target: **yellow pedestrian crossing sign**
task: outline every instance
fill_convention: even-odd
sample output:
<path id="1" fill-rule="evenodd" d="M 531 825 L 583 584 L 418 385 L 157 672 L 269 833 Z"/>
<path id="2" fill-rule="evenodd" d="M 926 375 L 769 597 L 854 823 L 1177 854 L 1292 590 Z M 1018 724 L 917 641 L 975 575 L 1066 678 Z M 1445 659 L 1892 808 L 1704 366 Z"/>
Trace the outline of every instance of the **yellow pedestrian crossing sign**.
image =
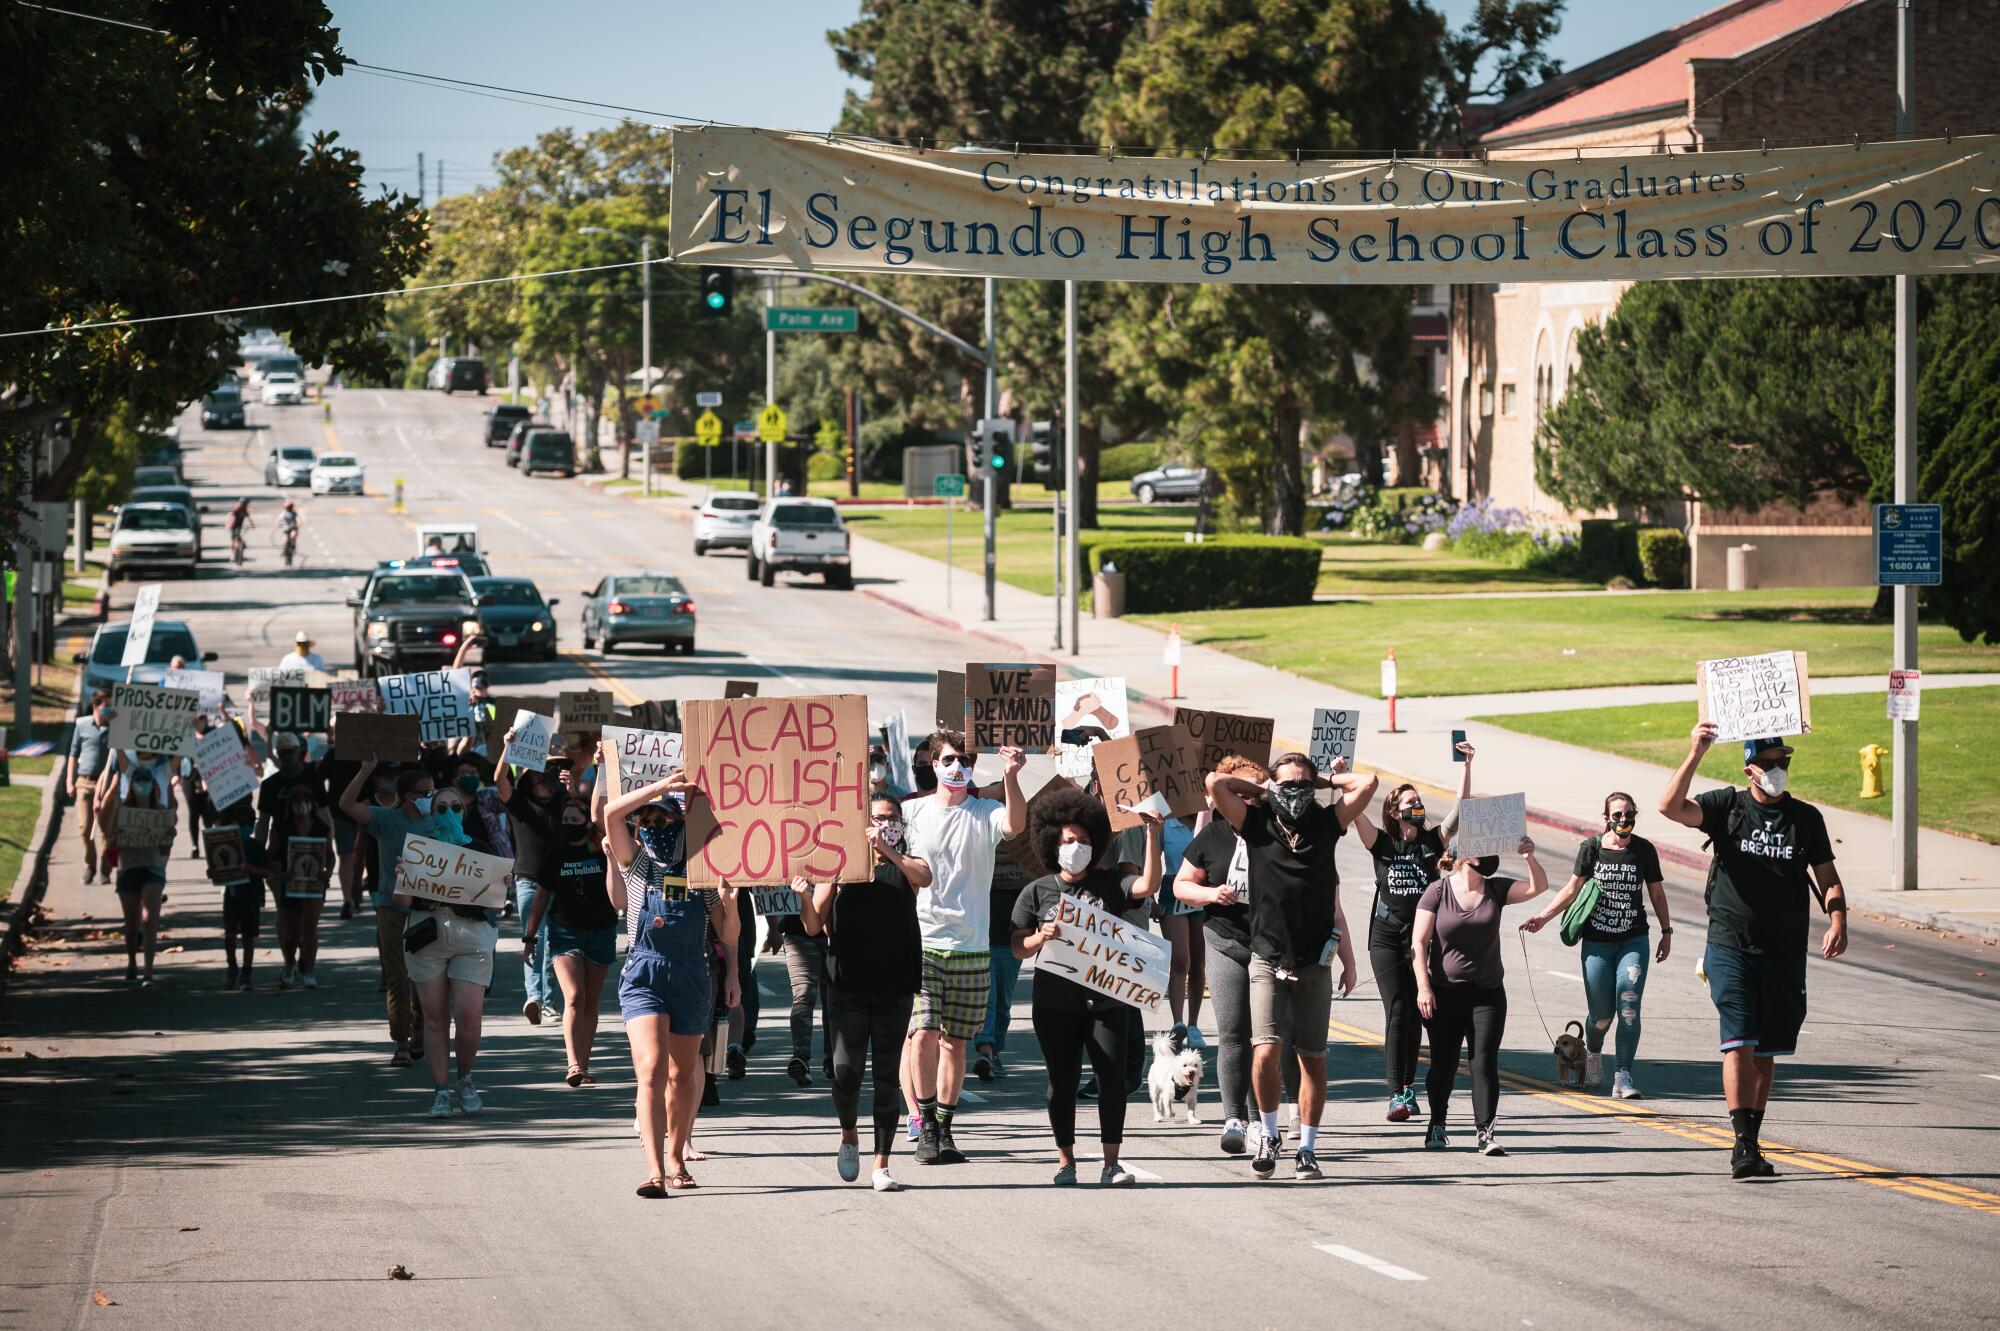
<path id="1" fill-rule="evenodd" d="M 788 418 L 783 408 L 774 403 L 766 406 L 757 417 L 758 437 L 761 441 L 770 444 L 779 444 L 784 442 L 787 436 Z"/>
<path id="2" fill-rule="evenodd" d="M 697 444 L 704 447 L 713 447 L 719 444 L 724 424 L 719 417 L 711 410 L 703 413 L 695 422 L 695 434 Z"/>

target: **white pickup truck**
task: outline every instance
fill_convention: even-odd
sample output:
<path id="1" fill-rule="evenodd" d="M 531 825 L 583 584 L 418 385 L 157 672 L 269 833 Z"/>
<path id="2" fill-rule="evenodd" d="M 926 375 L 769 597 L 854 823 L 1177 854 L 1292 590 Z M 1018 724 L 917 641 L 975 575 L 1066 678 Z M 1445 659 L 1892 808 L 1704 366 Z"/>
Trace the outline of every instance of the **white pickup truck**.
<path id="1" fill-rule="evenodd" d="M 842 589 L 852 588 L 850 539 L 835 503 L 824 499 L 783 497 L 766 501 L 751 528 L 746 575 L 770 587 L 777 572 L 788 571 L 824 573 L 827 587 Z"/>

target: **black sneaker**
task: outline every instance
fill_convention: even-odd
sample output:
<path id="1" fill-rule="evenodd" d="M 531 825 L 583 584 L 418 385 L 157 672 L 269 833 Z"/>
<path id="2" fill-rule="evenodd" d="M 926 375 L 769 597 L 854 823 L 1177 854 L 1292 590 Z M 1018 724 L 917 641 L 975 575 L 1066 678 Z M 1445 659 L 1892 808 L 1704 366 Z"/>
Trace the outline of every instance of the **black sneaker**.
<path id="1" fill-rule="evenodd" d="M 343 902 L 340 909 L 339 918 L 343 920 L 351 920 L 354 916 L 354 908 L 351 903 Z"/>
<path id="2" fill-rule="evenodd" d="M 993 1067 L 993 1061 L 990 1055 L 982 1053 L 976 1057 L 972 1070 L 975 1076 L 981 1081 L 990 1082 L 994 1080 Z"/>
<path id="3" fill-rule="evenodd" d="M 1755 1146 L 1743 1141 L 1738 1141 L 1733 1149 L 1731 1160 L 1732 1177 L 1736 1180 L 1744 1180 L 1761 1176 L 1764 1168 L 1769 1166 Z"/>
<path id="4" fill-rule="evenodd" d="M 1097 1077 L 1093 1074 L 1082 1083 L 1077 1093 L 1079 1099 L 1088 1100 L 1095 1100 L 1099 1094 L 1099 1085 Z"/>
<path id="5" fill-rule="evenodd" d="M 1774 1177 L 1776 1172 L 1775 1168 L 1769 1160 L 1762 1154 L 1760 1146 L 1756 1154 L 1757 1172 L 1758 1177 Z"/>
<path id="6" fill-rule="evenodd" d="M 725 1060 L 728 1080 L 738 1080 L 743 1078 L 747 1071 L 747 1061 L 745 1050 L 740 1046 L 731 1044 L 726 1051 Z"/>
<path id="7" fill-rule="evenodd" d="M 941 1164 L 952 1164 L 965 1163 L 968 1157 L 956 1147 L 951 1129 L 948 1125 L 939 1129 L 939 1149 L 937 1162 Z"/>
<path id="8" fill-rule="evenodd" d="M 795 1056 L 788 1062 L 787 1073 L 795 1083 L 802 1087 L 809 1087 L 813 1084 L 810 1075 L 808 1065 L 805 1059 Z"/>
<path id="9" fill-rule="evenodd" d="M 225 989 L 232 990 L 236 989 L 238 982 L 239 970 L 237 966 L 232 964 L 228 966 L 226 972 Z"/>
<path id="10" fill-rule="evenodd" d="M 1256 1152 L 1252 1161 L 1252 1169 L 1255 1176 L 1261 1179 L 1267 1179 L 1273 1176 L 1277 1167 L 1280 1149 L 1278 1139 L 1274 1136 L 1260 1133 Z"/>
<path id="11" fill-rule="evenodd" d="M 939 1163 L 941 1153 L 940 1130 L 935 1121 L 926 1119 L 921 1126 L 917 1145 L 914 1152 L 915 1160 L 921 1165 L 931 1165 Z"/>
<path id="12" fill-rule="evenodd" d="M 1316 1160 L 1316 1154 L 1313 1149 L 1301 1147 L 1296 1153 L 1294 1178 L 1300 1180 L 1316 1180 L 1323 1177 L 1323 1173 Z"/>
<path id="13" fill-rule="evenodd" d="M 716 1078 L 711 1074 L 705 1075 L 704 1088 L 701 1103 L 702 1107 L 712 1108 L 719 1107 L 721 1103 Z"/>

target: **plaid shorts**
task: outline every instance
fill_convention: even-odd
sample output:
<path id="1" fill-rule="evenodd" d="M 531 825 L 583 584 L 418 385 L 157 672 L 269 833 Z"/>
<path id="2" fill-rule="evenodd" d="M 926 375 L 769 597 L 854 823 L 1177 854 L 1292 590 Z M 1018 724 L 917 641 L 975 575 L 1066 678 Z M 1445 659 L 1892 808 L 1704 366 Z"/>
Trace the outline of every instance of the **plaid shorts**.
<path id="1" fill-rule="evenodd" d="M 922 985 L 912 1017 L 911 1034 L 921 1030 L 941 1030 L 948 1039 L 972 1040 L 986 1020 L 990 981 L 990 955 L 988 951 L 922 950 Z"/>

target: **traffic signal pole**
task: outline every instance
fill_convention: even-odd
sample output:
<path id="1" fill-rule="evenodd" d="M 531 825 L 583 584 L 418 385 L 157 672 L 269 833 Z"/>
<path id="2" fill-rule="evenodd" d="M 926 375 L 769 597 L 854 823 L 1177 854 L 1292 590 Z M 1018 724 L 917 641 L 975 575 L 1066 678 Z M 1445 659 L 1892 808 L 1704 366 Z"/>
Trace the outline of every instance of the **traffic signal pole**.
<path id="1" fill-rule="evenodd" d="M 1917 382 L 1917 316 L 1915 278 L 1906 273 L 1894 277 L 1894 499 L 1899 505 L 1918 501 L 1916 406 Z M 1918 762 L 1918 720 L 1898 719 L 1893 722 L 1892 789 L 1893 800 L 1891 890 L 1914 890 L 1919 887 Z M 1913 18 L 1910 0 L 1897 0 L 1897 46 L 1896 131 L 1904 141 L 1913 133 Z M 1918 670 L 1917 587 L 1906 583 L 1893 588 L 1894 630 L 1893 664 L 1900 670 Z"/>
<path id="2" fill-rule="evenodd" d="M 775 362 L 776 340 L 775 331 L 771 330 L 768 312 L 775 302 L 775 283 L 767 279 L 765 286 L 765 304 L 767 309 L 765 398 L 767 407 L 775 403 Z M 765 446 L 765 482 L 764 495 L 767 500 L 776 495 L 776 455 L 778 445 L 766 441 Z"/>
<path id="3" fill-rule="evenodd" d="M 982 478 L 984 552 L 984 619 L 989 622 L 995 620 L 996 576 L 996 494 L 999 478 L 994 468 L 987 467 Z M 984 285 L 984 384 L 982 429 L 997 416 L 997 367 L 995 325 L 996 279 L 987 276 Z"/>

